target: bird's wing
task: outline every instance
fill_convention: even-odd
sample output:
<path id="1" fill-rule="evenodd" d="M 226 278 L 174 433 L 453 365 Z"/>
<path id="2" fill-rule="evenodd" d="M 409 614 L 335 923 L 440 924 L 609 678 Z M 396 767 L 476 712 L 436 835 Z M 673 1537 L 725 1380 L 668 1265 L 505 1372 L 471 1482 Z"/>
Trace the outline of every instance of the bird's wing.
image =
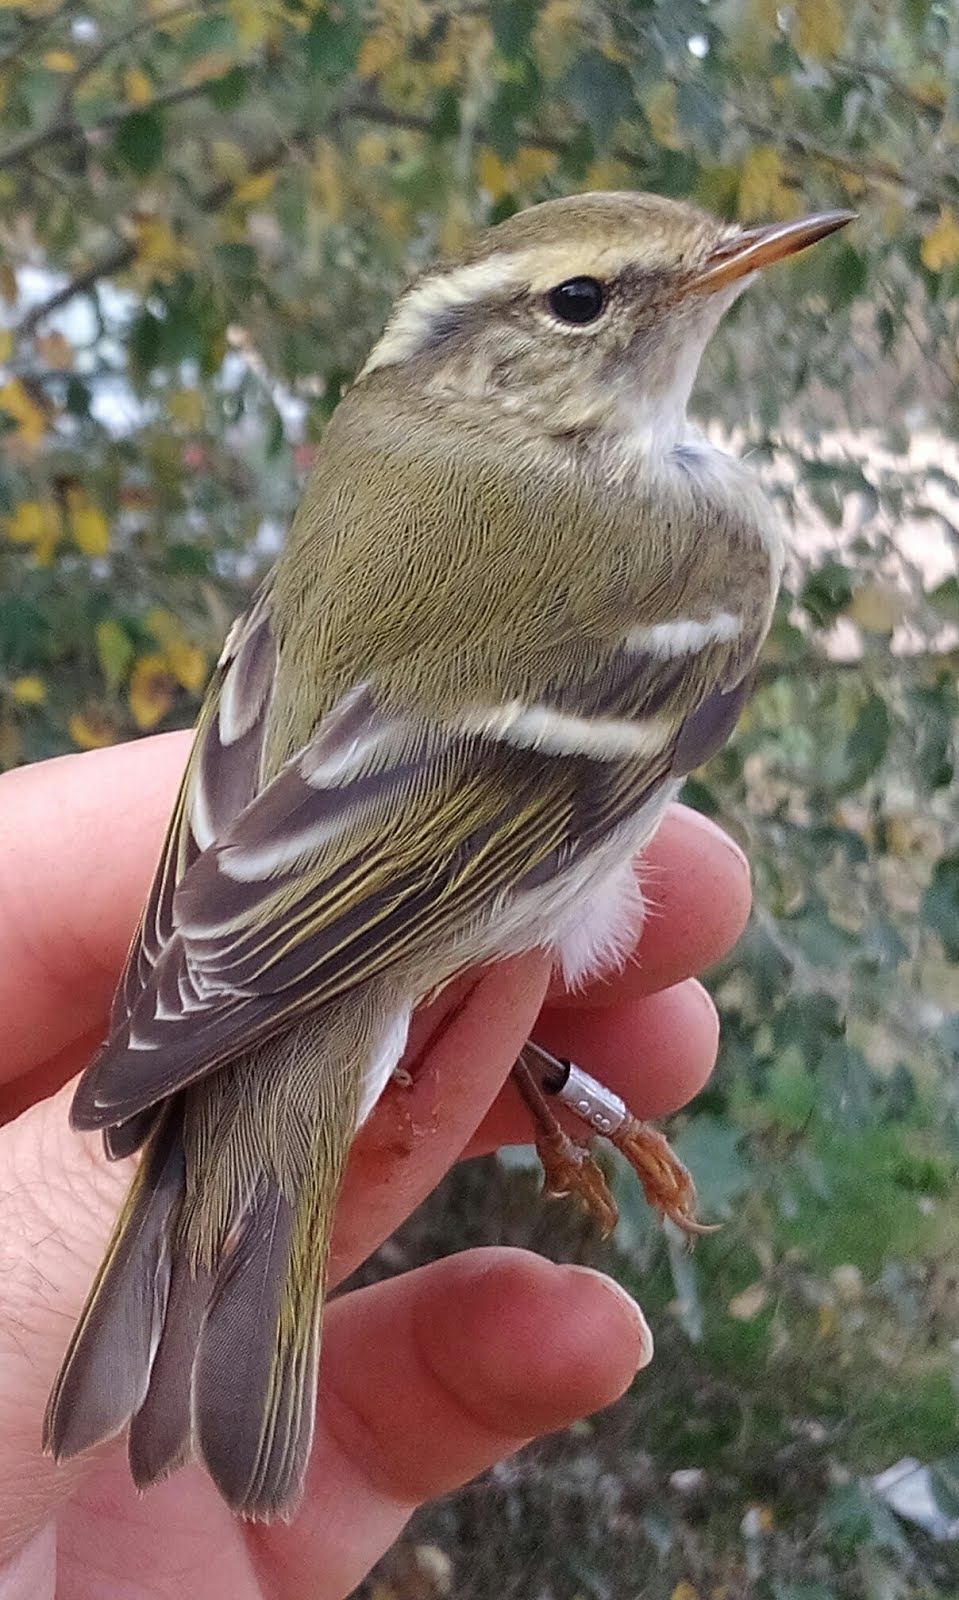
<path id="1" fill-rule="evenodd" d="M 447 722 L 378 705 L 375 686 L 355 686 L 322 719 L 312 739 L 258 793 L 256 780 L 273 677 L 268 610 L 262 604 L 249 615 L 230 645 L 201 727 L 138 938 L 128 962 L 109 1038 L 79 1087 L 72 1116 L 79 1127 L 130 1127 L 115 1149 L 131 1149 L 152 1106 L 176 1090 L 344 992 L 401 964 L 429 963 L 435 950 L 455 947 L 505 896 L 544 883 L 611 833 L 654 789 L 698 765 L 729 733 L 745 694 L 742 640 L 671 658 L 625 645 L 547 687 L 533 703 L 473 707 Z"/>

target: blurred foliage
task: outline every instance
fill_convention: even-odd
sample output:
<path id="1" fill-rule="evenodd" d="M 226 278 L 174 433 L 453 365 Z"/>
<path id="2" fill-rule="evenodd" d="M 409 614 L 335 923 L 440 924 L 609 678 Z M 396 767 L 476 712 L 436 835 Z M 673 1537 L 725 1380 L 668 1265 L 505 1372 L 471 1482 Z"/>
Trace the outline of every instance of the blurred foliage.
<path id="1" fill-rule="evenodd" d="M 278 544 L 325 421 L 409 271 L 515 207 L 574 189 L 626 186 L 685 196 L 746 222 L 850 203 L 862 213 L 856 228 L 750 289 L 708 353 L 698 391 L 699 414 L 764 472 L 794 532 L 794 557 L 755 698 L 730 749 L 689 785 L 689 798 L 735 831 L 754 861 L 758 907 L 747 937 L 715 982 L 726 1040 L 718 1075 L 678 1130 L 710 1213 L 727 1224 L 690 1257 L 651 1223 L 626 1182 L 613 1264 L 654 1315 L 661 1359 L 617 1410 L 509 1466 L 425 1516 L 368 1594 L 700 1600 L 926 1600 L 959 1592 L 957 1549 L 891 1513 L 873 1478 L 905 1456 L 932 1467 L 930 1494 L 946 1518 L 957 1516 L 959 837 L 955 787 L 959 590 L 959 11 L 954 0 L 494 0 L 490 5 L 412 0 L 240 0 L 123 4 L 116 0 L 0 0 L 0 761 L 6 765 L 191 721 L 226 626 Z M 595 1240 L 531 1218 L 528 1174 L 496 1167 L 460 1172 L 392 1250 L 394 1264 L 488 1235 L 599 1257 Z"/>

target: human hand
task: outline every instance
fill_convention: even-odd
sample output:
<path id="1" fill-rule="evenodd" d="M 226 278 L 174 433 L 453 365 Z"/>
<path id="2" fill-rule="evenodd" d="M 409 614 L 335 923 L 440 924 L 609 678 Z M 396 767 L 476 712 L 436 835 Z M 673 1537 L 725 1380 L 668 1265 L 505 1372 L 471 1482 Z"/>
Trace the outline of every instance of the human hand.
<path id="1" fill-rule="evenodd" d="M 188 735 L 169 736 L 38 765 L 0 779 L 0 994 L 5 1027 L 0 1092 L 0 1600 L 102 1600 L 203 1595 L 206 1600 L 338 1600 L 349 1593 L 398 1534 L 416 1505 L 457 1486 L 529 1440 L 612 1402 L 652 1355 L 641 1313 L 611 1281 L 583 1268 L 555 1266 L 521 1250 L 474 1250 L 340 1298 L 326 1311 L 317 1431 L 304 1505 L 291 1525 L 254 1526 L 234 1520 L 201 1470 L 191 1466 L 139 1498 L 128 1477 L 122 1441 L 58 1468 L 40 1454 L 41 1421 L 47 1394 L 131 1175 L 131 1162 L 106 1163 L 97 1138 L 72 1133 L 66 1123 L 73 1078 L 101 1040 L 112 990 L 150 878 L 188 745 Z M 574 1000 L 551 993 L 545 960 L 533 955 L 469 976 L 417 1019 L 407 1059 L 413 1087 L 390 1086 L 355 1146 L 338 1214 L 331 1278 L 338 1282 L 404 1219 L 459 1157 L 530 1139 L 528 1116 L 505 1078 L 543 1006 L 536 1037 L 605 1081 L 641 1116 L 660 1116 L 689 1100 L 713 1067 L 718 1029 L 712 1002 L 691 976 L 730 949 L 749 912 L 748 868 L 737 848 L 705 820 L 676 806 L 647 855 L 642 874 L 653 909 L 642 942 L 642 959 Z"/>

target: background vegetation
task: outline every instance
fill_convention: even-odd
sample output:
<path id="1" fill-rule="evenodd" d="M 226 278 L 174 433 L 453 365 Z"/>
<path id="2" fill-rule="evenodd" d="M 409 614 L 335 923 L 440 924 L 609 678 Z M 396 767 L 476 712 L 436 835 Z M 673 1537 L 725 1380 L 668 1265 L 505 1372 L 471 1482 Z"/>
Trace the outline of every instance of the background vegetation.
<path id="1" fill-rule="evenodd" d="M 612 1264 L 651 1310 L 660 1360 L 616 1411 L 509 1465 L 423 1517 L 366 1590 L 369 1596 L 715 1600 L 930 1600 L 959 1592 L 958 1546 L 892 1511 L 874 1477 L 904 1458 L 940 1533 L 959 1515 L 957 1416 L 959 1269 L 959 822 L 955 794 L 959 496 L 959 10 L 955 0 L 450 0 L 0 1 L 0 756 L 7 765 L 190 721 L 227 623 L 277 545 L 326 419 L 408 270 L 514 207 L 572 189 L 631 185 L 689 197 L 744 222 L 853 203 L 860 224 L 749 292 L 711 350 L 698 392 L 699 413 L 765 470 L 795 531 L 795 556 L 756 698 L 730 750 L 689 784 L 689 798 L 735 831 L 756 865 L 758 909 L 736 957 L 715 979 L 726 1041 L 716 1082 L 676 1130 L 711 1213 L 727 1225 L 690 1256 L 654 1227 L 627 1183 Z M 601 1247 L 563 1208 L 537 1212 L 524 1160 L 462 1171 L 387 1252 L 387 1266 L 495 1236 L 598 1259 Z"/>

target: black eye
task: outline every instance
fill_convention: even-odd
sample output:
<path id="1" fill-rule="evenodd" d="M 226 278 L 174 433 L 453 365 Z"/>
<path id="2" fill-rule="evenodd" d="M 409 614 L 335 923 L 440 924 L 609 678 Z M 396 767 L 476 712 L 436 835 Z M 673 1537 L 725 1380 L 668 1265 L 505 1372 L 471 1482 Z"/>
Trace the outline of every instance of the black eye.
<path id="1" fill-rule="evenodd" d="M 604 287 L 594 278 L 584 276 L 570 279 L 551 290 L 547 296 L 550 309 L 559 320 L 569 324 L 584 325 L 594 321 L 601 313 L 605 304 Z"/>

